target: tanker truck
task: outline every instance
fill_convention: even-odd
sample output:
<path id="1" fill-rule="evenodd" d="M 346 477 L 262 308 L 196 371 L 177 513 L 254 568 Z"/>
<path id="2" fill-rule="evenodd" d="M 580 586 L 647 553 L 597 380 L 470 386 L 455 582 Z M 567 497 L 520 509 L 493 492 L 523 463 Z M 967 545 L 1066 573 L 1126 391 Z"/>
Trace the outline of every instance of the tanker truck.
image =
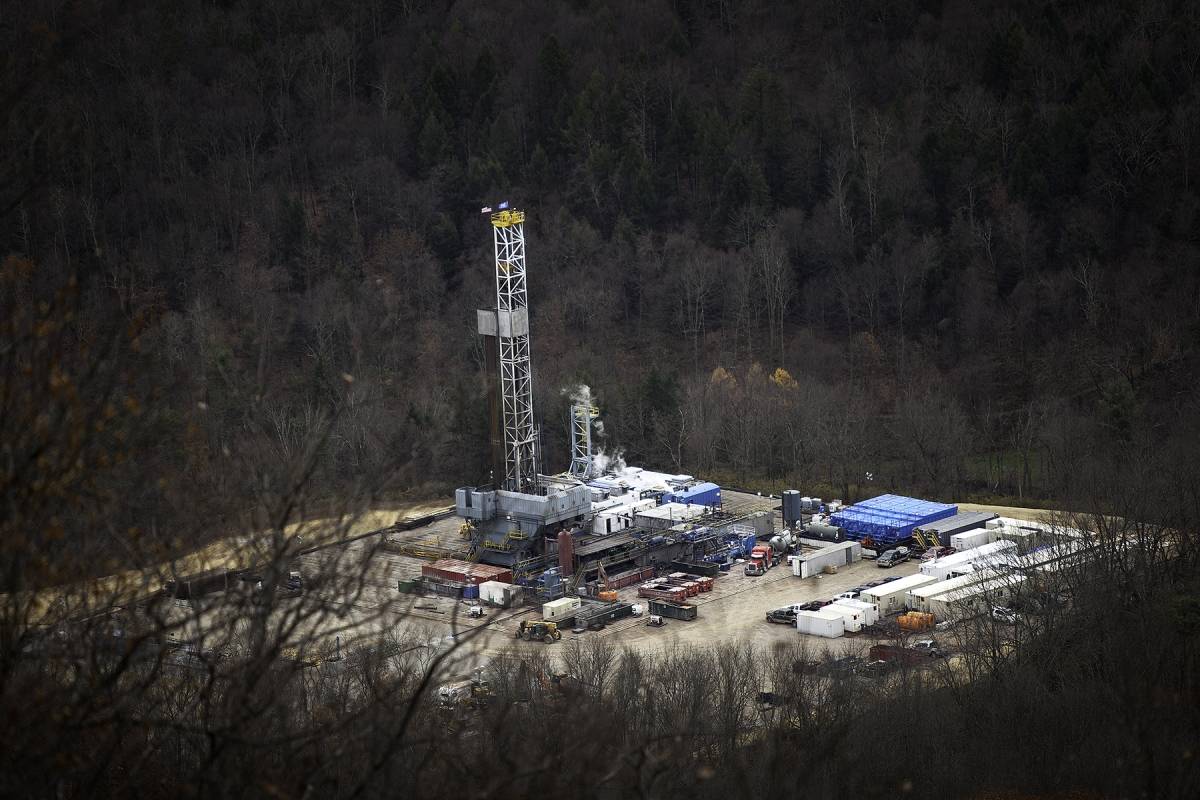
<path id="1" fill-rule="evenodd" d="M 776 561 L 786 555 L 796 543 L 797 539 L 795 535 L 792 531 L 785 529 L 771 538 L 769 542 L 775 557 Z"/>

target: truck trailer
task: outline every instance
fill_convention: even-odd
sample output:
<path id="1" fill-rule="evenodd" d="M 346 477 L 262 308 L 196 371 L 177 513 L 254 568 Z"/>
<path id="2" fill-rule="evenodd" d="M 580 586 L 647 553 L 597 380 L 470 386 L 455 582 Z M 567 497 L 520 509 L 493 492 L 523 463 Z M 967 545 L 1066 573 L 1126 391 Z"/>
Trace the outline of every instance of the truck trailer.
<path id="1" fill-rule="evenodd" d="M 799 611 L 796 615 L 796 626 L 799 633 L 829 638 L 840 638 L 845 632 L 845 622 L 842 614 L 822 610 L 817 611 Z"/>

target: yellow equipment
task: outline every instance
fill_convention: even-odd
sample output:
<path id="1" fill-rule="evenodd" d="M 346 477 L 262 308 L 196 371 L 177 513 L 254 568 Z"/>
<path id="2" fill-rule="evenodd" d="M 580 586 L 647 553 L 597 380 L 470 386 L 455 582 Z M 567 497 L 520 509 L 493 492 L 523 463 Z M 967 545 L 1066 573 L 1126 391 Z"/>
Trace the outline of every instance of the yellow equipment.
<path id="1" fill-rule="evenodd" d="M 544 621 L 521 621 L 514 637 L 528 641 L 539 639 L 546 643 L 561 640 L 562 636 L 556 623 Z"/>

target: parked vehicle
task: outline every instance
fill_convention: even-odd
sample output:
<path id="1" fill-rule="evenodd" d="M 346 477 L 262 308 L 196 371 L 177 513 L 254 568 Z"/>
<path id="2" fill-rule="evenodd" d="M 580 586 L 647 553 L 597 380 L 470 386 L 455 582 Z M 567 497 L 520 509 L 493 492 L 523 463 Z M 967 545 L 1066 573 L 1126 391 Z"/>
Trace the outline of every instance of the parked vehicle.
<path id="1" fill-rule="evenodd" d="M 841 600 L 852 600 L 858 598 L 861 593 L 861 589 L 856 589 L 847 591 L 837 594 L 834 599 L 835 602 Z"/>
<path id="2" fill-rule="evenodd" d="M 902 546 L 886 551 L 879 556 L 877 560 L 877 566 L 881 568 L 890 568 L 898 564 L 908 560 L 911 554 L 908 548 Z"/>
<path id="3" fill-rule="evenodd" d="M 859 667 L 855 670 L 856 674 L 869 675 L 880 675 L 885 673 L 890 670 L 892 665 L 888 662 L 883 660 L 873 660 L 867 662 Z"/>
<path id="4" fill-rule="evenodd" d="M 794 535 L 790 530 L 785 529 L 781 532 L 770 539 L 769 544 L 772 550 L 777 564 L 779 558 L 788 553 L 796 542 Z"/>
<path id="5" fill-rule="evenodd" d="M 926 654 L 931 657 L 939 657 L 943 658 L 948 655 L 940 647 L 938 643 L 935 639 L 923 639 L 915 642 L 911 645 L 912 649 Z"/>
<path id="6" fill-rule="evenodd" d="M 750 575 L 763 575 L 775 562 L 775 555 L 770 544 L 758 544 L 752 549 L 749 560 L 745 568 L 745 574 Z"/>
<path id="7" fill-rule="evenodd" d="M 784 624 L 795 625 L 797 608 L 790 606 L 777 609 L 767 612 L 766 617 L 767 622 Z"/>
<path id="8" fill-rule="evenodd" d="M 991 612 L 992 620 L 1006 624 L 1016 624 L 1021 616 L 1017 612 L 1003 606 L 993 606 Z"/>
<path id="9" fill-rule="evenodd" d="M 820 600 L 817 600 L 799 604 L 794 607 L 796 611 L 813 611 L 818 610 L 829 603 Z"/>
<path id="10" fill-rule="evenodd" d="M 666 623 L 661 615 L 649 615 L 647 625 L 654 627 L 663 627 Z"/>

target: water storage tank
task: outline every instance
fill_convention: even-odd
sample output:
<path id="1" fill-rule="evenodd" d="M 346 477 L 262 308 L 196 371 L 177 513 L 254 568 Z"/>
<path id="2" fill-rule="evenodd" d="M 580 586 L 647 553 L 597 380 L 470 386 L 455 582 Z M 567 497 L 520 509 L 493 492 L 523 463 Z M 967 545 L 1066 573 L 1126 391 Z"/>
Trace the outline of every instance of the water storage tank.
<path id="1" fill-rule="evenodd" d="M 785 490 L 782 494 L 782 511 L 784 524 L 788 527 L 793 527 L 800 523 L 803 508 L 802 497 L 798 491 L 794 490 Z"/>
<path id="2" fill-rule="evenodd" d="M 822 523 L 814 523 L 807 526 L 804 532 L 805 538 L 817 539 L 834 542 L 841 542 L 845 537 L 845 532 L 843 528 Z"/>
<path id="3" fill-rule="evenodd" d="M 561 574 L 565 576 L 571 576 L 573 573 L 573 550 L 574 540 L 572 534 L 565 530 L 559 533 L 558 538 L 558 557 Z"/>

